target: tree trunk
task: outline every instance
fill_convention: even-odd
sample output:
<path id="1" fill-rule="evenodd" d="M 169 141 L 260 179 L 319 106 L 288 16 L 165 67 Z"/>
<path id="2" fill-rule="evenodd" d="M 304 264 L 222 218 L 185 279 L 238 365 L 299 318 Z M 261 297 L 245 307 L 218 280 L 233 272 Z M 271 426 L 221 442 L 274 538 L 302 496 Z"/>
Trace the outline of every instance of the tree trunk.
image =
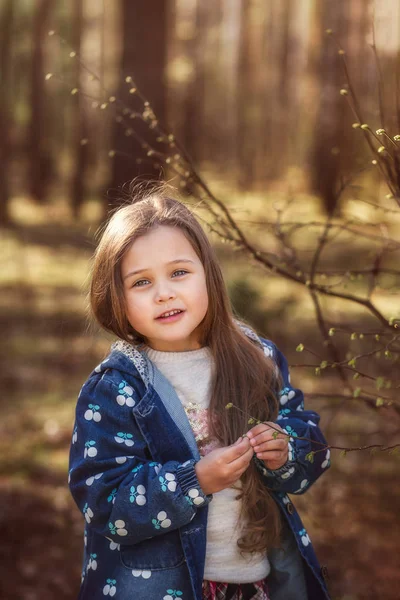
<path id="1" fill-rule="evenodd" d="M 48 17 L 53 0 L 37 0 L 35 13 L 33 19 L 33 47 L 31 67 L 31 96 L 30 100 L 31 110 L 30 126 L 28 147 L 30 170 L 30 189 L 33 199 L 39 202 L 45 202 L 49 182 L 51 178 L 53 160 L 50 152 L 48 134 L 47 136 L 49 116 L 46 112 L 44 82 L 44 60 L 43 43 L 47 30 Z"/>
<path id="2" fill-rule="evenodd" d="M 145 0 L 138 1 L 122 0 L 122 28 L 123 46 L 121 62 L 121 83 L 117 95 L 118 101 L 135 110 L 143 111 L 143 103 L 137 96 L 129 94 L 129 87 L 125 80 L 127 76 L 132 76 L 135 86 L 146 98 L 161 124 L 165 124 L 166 116 L 166 95 L 165 74 L 167 50 L 167 13 L 168 3 L 163 0 Z M 154 179 L 160 177 L 160 170 L 152 159 L 146 158 L 146 152 L 134 137 L 126 135 L 127 126 L 116 122 L 113 134 L 113 149 L 117 152 L 114 156 L 111 185 L 113 194 L 125 183 L 139 176 L 145 179 Z M 138 119 L 133 119 L 131 127 L 147 143 L 151 143 L 155 137 L 148 124 Z"/>
<path id="3" fill-rule="evenodd" d="M 250 3 L 243 2 L 241 8 L 241 15 L 239 45 L 239 54 L 238 65 L 239 73 L 238 80 L 239 84 L 238 95 L 238 134 L 237 138 L 238 148 L 238 184 L 241 189 L 245 190 L 252 187 L 253 179 L 253 152 L 254 148 L 253 144 L 254 140 L 249 145 L 249 125 L 254 97 L 251 92 L 251 40 L 250 19 L 251 7 Z"/>
<path id="4" fill-rule="evenodd" d="M 77 103 L 75 115 L 76 119 L 73 124 L 74 130 L 73 152 L 75 157 L 74 162 L 74 170 L 72 178 L 70 194 L 71 206 L 74 218 L 77 220 L 79 218 L 84 198 L 85 191 L 84 187 L 85 173 L 88 162 L 88 148 L 87 141 L 88 133 L 87 120 L 85 117 L 85 102 L 81 95 L 76 97 Z M 81 38 L 84 24 L 83 21 L 83 11 L 82 0 L 74 0 L 74 8 L 73 29 L 74 37 L 73 46 L 78 55 L 80 54 L 81 44 Z M 80 62 L 76 60 L 76 73 L 77 87 L 80 88 L 81 69 Z"/>
<path id="5" fill-rule="evenodd" d="M 10 195 L 8 174 L 11 155 L 10 127 L 11 123 L 10 96 L 9 83 L 10 65 L 10 55 L 12 39 L 12 29 L 13 11 L 15 7 L 15 0 L 7 0 L 0 15 L 0 85 L 2 92 L 0 95 L 0 160 L 1 167 L 0 172 L 0 226 L 5 226 L 10 223 L 9 206 Z"/>
<path id="6" fill-rule="evenodd" d="M 183 125 L 181 136 L 182 142 L 194 163 L 199 164 L 201 155 L 201 151 L 200 146 L 204 107 L 205 87 L 205 63 L 203 51 L 206 40 L 205 31 L 203 27 L 204 9 L 206 8 L 201 1 L 197 0 L 194 10 L 194 27 L 196 34 L 189 43 L 186 43 L 186 51 L 191 58 L 194 72 L 186 87 L 182 110 L 184 116 Z"/>
<path id="7" fill-rule="evenodd" d="M 352 131 L 350 117 L 350 110 L 346 102 L 339 93 L 344 81 L 343 71 L 336 45 L 332 39 L 324 38 L 318 69 L 318 73 L 321 89 L 320 101 L 315 128 L 314 144 L 311 157 L 312 182 L 314 189 L 322 198 L 327 214 L 332 214 L 336 209 L 338 198 L 338 191 L 341 175 L 351 172 L 354 162 L 354 152 L 352 152 Z M 322 31 L 328 27 L 336 31 L 340 31 L 344 46 L 347 47 L 347 38 L 348 22 L 343 0 L 333 5 L 324 4 L 320 14 L 320 26 Z"/>

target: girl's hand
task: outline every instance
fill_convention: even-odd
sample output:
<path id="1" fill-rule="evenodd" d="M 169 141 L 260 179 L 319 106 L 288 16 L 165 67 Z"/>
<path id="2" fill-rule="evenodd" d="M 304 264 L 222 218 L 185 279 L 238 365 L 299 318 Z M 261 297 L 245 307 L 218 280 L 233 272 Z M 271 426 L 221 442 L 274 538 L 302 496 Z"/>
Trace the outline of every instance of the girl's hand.
<path id="1" fill-rule="evenodd" d="M 259 459 L 263 461 L 266 467 L 271 470 L 276 470 L 283 466 L 288 461 L 288 443 L 289 437 L 280 426 L 272 422 L 265 422 L 257 425 L 247 432 L 247 437 L 249 438 L 251 446 Z M 276 430 L 283 432 L 276 436 Z"/>
<path id="2" fill-rule="evenodd" d="M 233 485 L 247 468 L 253 456 L 253 449 L 247 437 L 244 437 L 231 446 L 219 448 L 212 451 L 202 458 L 196 463 L 195 468 L 196 474 L 201 488 L 206 495 L 212 494 Z"/>

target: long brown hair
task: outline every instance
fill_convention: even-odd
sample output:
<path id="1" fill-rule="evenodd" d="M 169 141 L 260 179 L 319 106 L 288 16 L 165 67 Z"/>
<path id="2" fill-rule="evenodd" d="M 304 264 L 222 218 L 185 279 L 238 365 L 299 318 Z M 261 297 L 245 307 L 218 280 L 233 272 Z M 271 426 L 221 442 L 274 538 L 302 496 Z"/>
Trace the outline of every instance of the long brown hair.
<path id="1" fill-rule="evenodd" d="M 278 403 L 274 389 L 274 367 L 271 360 L 265 356 L 261 348 L 245 335 L 234 318 L 220 267 L 208 238 L 191 211 L 182 202 L 168 197 L 171 192 L 168 186 L 162 185 L 140 193 L 134 188 L 130 203 L 118 209 L 108 222 L 95 253 L 91 278 L 90 301 L 92 312 L 102 327 L 128 342 L 136 344 L 145 341 L 130 325 L 126 316 L 121 267 L 122 258 L 135 240 L 153 228 L 161 225 L 179 227 L 193 247 L 204 267 L 209 300 L 208 310 L 202 325 L 202 345 L 210 348 L 214 362 L 214 378 L 209 411 L 210 434 L 219 440 L 222 445 L 231 445 L 250 428 L 248 421 L 251 415 L 262 421 L 275 420 L 278 410 Z M 281 523 L 278 507 L 263 483 L 253 460 L 241 479 L 242 515 L 244 519 L 244 526 L 238 544 L 241 551 L 246 553 L 261 552 L 280 544 Z M 227 403 L 232 403 L 234 408 L 226 410 Z"/>

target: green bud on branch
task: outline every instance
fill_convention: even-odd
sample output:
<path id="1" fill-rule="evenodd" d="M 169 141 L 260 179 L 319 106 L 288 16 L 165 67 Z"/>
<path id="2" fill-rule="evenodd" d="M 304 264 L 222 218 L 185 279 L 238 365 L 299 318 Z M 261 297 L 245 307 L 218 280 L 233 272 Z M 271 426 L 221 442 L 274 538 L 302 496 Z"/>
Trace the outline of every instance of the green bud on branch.
<path id="1" fill-rule="evenodd" d="M 305 458 L 308 462 L 313 463 L 314 461 L 314 452 L 312 451 L 308 453 L 305 457 Z"/>

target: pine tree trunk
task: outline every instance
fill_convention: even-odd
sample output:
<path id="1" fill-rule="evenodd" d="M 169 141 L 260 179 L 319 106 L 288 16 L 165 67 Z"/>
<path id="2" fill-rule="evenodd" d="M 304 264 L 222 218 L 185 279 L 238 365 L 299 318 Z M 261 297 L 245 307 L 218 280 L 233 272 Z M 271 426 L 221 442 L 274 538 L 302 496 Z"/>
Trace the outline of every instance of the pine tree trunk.
<path id="1" fill-rule="evenodd" d="M 49 115 L 46 115 L 44 81 L 44 60 L 43 43 L 48 27 L 48 16 L 54 0 L 37 0 L 35 5 L 36 9 L 33 18 L 33 38 L 32 43 L 33 47 L 31 69 L 31 96 L 30 100 L 31 110 L 28 150 L 30 189 L 33 199 L 39 202 L 45 202 L 47 194 L 48 185 L 51 178 L 53 161 L 49 147 L 49 140 L 47 135 Z"/>
<path id="2" fill-rule="evenodd" d="M 7 0 L 3 6 L 0 16 L 0 85 L 2 91 L 0 95 L 0 162 L 1 166 L 0 173 L 0 226 L 4 226 L 9 225 L 10 221 L 9 208 L 10 192 L 9 185 L 9 167 L 11 155 L 10 128 L 11 115 L 10 104 L 9 76 L 11 64 L 10 61 L 10 55 L 12 39 L 11 35 L 12 29 L 13 12 L 15 8 L 15 0 Z"/>
<path id="3" fill-rule="evenodd" d="M 78 95 L 75 116 L 77 121 L 73 124 L 74 130 L 73 152 L 74 156 L 74 170 L 71 184 L 70 199 L 72 211 L 75 219 L 79 218 L 85 194 L 84 183 L 85 172 L 88 162 L 88 147 L 87 143 L 88 132 L 87 121 L 85 117 L 85 104 L 82 96 Z M 80 54 L 81 42 L 81 38 L 84 25 L 83 20 L 83 11 L 82 0 L 74 0 L 74 28 L 73 26 L 74 40 L 73 47 L 78 54 Z M 76 61 L 76 73 L 77 87 L 80 88 L 81 68 L 79 61 Z"/>
<path id="4" fill-rule="evenodd" d="M 122 25 L 123 46 L 121 64 L 121 81 L 117 96 L 119 101 L 132 108 L 143 110 L 143 104 L 135 97 L 129 95 L 129 88 L 124 79 L 131 75 L 136 86 L 147 99 L 161 124 L 165 126 L 166 114 L 166 95 L 165 74 L 167 51 L 167 3 L 163 0 L 149 0 L 137 2 L 130 0 L 122 0 Z M 160 178 L 160 170 L 152 159 L 146 158 L 146 152 L 134 138 L 125 134 L 127 128 L 116 122 L 113 134 L 113 148 L 116 152 L 113 163 L 111 187 L 113 197 L 122 185 L 139 176 L 146 179 Z M 149 130 L 149 125 L 136 118 L 131 125 L 146 143 L 154 139 L 154 133 Z"/>
<path id="5" fill-rule="evenodd" d="M 352 140 L 351 115 L 349 107 L 340 94 L 344 79 L 342 67 L 336 46 L 333 40 L 325 39 L 323 44 L 318 67 L 318 75 L 321 87 L 320 102 L 317 115 L 311 161 L 312 181 L 314 190 L 322 198 L 327 214 L 333 214 L 336 208 L 338 199 L 338 192 L 342 176 L 350 173 L 354 164 L 355 153 L 352 149 Z M 319 14 L 321 31 L 325 29 L 327 22 L 332 30 L 339 31 L 343 45 L 347 48 L 348 15 L 344 0 L 340 0 L 334 5 L 323 4 Z"/>

